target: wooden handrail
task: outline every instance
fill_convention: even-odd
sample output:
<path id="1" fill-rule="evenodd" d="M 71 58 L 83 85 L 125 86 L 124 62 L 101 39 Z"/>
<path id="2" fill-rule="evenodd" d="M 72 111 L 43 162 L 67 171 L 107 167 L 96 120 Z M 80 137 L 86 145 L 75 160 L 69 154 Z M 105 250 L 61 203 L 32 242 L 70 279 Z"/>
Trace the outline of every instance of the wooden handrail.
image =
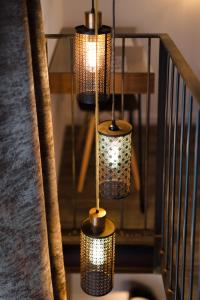
<path id="1" fill-rule="evenodd" d="M 49 74 L 50 88 L 52 94 L 72 93 L 72 73 L 68 72 L 50 72 Z M 130 94 L 135 93 L 145 94 L 147 90 L 147 73 L 127 73 L 124 77 L 124 93 Z M 122 76 L 120 73 L 116 73 L 115 79 L 116 93 L 120 94 L 121 92 L 121 84 Z M 150 73 L 150 93 L 154 93 L 154 73 Z"/>
<path id="2" fill-rule="evenodd" d="M 123 33 L 119 32 L 121 33 L 116 33 L 116 38 L 155 38 L 160 39 L 163 45 L 166 49 L 174 64 L 184 81 L 186 85 L 189 89 L 191 93 L 198 103 L 200 106 L 200 81 L 195 74 L 180 51 L 175 44 L 168 34 L 164 33 Z M 73 32 L 66 32 L 68 33 L 52 34 L 47 34 L 45 35 L 46 39 L 57 39 L 68 38 L 73 36 Z"/>
<path id="3" fill-rule="evenodd" d="M 168 34 L 160 34 L 160 38 L 163 44 L 171 58 L 178 71 L 185 82 L 186 85 L 189 89 L 191 93 L 198 103 L 199 105 L 200 103 L 200 82 L 187 62 L 173 41 L 169 36 Z"/>

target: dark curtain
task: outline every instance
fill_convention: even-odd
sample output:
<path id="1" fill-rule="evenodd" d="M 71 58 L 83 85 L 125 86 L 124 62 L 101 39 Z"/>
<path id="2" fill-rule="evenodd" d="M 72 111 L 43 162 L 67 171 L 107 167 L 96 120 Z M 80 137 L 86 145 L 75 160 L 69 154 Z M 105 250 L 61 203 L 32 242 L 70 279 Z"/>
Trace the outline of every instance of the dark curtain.
<path id="1" fill-rule="evenodd" d="M 66 299 L 66 287 L 62 248 L 55 168 L 52 125 L 49 88 L 43 24 L 41 14 L 40 0 L 2 0 L 0 11 L 0 299 L 20 300 L 37 299 L 55 299 L 62 300 Z"/>

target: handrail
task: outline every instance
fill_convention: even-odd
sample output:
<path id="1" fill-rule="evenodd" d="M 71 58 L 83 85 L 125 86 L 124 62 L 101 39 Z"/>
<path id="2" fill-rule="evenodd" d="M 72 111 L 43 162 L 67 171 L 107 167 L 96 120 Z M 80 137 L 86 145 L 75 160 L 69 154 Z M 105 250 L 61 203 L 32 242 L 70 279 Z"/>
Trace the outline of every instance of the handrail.
<path id="1" fill-rule="evenodd" d="M 160 35 L 162 34 L 156 33 L 117 33 L 116 31 L 115 38 L 160 38 Z M 69 33 L 65 33 L 53 34 L 45 34 L 45 37 L 48 39 L 57 39 L 71 37 L 75 34 L 72 32 Z"/>
<path id="2" fill-rule="evenodd" d="M 182 77 L 186 84 L 189 89 L 190 89 L 191 93 L 198 103 L 199 105 L 200 103 L 200 81 L 194 73 L 182 54 L 168 34 L 164 33 L 116 33 L 116 38 L 159 38 L 163 44 L 171 58 L 178 71 Z M 45 34 L 46 39 L 60 39 L 70 37 L 74 36 L 73 35 L 73 31 L 69 33 L 49 34 Z"/>
<path id="3" fill-rule="evenodd" d="M 74 33 L 61 33 L 57 34 L 45 34 L 45 38 L 48 39 L 58 39 L 70 37 L 73 37 Z"/>
<path id="4" fill-rule="evenodd" d="M 118 33 L 116 31 L 115 38 L 160 38 L 160 34 L 158 33 L 120 33 L 122 32 Z"/>
<path id="5" fill-rule="evenodd" d="M 187 62 L 182 54 L 168 34 L 160 34 L 160 38 L 163 44 L 171 58 L 178 71 L 182 77 L 185 82 L 186 85 L 189 89 L 191 93 L 198 103 L 200 106 L 200 82 Z"/>

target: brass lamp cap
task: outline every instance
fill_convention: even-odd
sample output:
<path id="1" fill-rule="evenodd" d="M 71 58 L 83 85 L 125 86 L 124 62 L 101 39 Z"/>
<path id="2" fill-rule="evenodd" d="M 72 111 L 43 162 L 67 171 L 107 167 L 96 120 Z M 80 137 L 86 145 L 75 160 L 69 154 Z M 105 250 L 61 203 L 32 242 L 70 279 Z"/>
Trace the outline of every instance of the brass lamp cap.
<path id="1" fill-rule="evenodd" d="M 95 208 L 91 208 L 89 211 L 89 219 L 92 226 L 92 231 L 96 234 L 98 234 L 104 231 L 105 226 L 106 214 L 106 210 L 102 209 L 104 208 L 99 208 L 99 210 L 98 210 Z"/>
<path id="2" fill-rule="evenodd" d="M 95 13 L 91 12 L 92 11 L 89 11 L 85 12 L 85 26 L 89 29 L 95 29 Z M 102 13 L 100 12 L 97 13 L 98 18 L 97 22 L 97 26 L 99 29 L 102 25 Z"/>
<path id="3" fill-rule="evenodd" d="M 112 124 L 112 121 L 110 120 L 102 122 L 98 126 L 98 130 L 99 134 L 111 137 L 116 137 L 125 136 L 129 134 L 132 130 L 132 125 L 129 123 L 123 120 L 118 120 L 116 121 L 116 125 L 118 128 L 118 130 L 111 130 L 110 128 Z"/>

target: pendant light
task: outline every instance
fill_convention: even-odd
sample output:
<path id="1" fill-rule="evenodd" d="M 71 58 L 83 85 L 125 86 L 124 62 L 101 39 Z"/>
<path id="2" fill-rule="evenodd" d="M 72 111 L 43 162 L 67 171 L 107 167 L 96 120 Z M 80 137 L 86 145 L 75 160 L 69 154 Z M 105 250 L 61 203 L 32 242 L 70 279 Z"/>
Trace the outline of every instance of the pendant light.
<path id="1" fill-rule="evenodd" d="M 101 197 L 109 199 L 120 199 L 125 197 L 129 195 L 130 189 L 130 177 L 131 155 L 131 144 L 132 126 L 127 122 L 123 120 L 115 121 L 115 0 L 113 0 L 113 43 L 112 47 L 113 51 L 113 80 L 112 85 L 113 89 L 112 98 L 112 120 L 104 122 L 98 125 L 99 139 L 99 152 L 100 170 L 99 168 L 100 176 L 100 193 Z"/>
<path id="2" fill-rule="evenodd" d="M 99 90 L 98 92 L 99 70 L 98 65 L 100 62 L 98 59 L 99 50 L 98 52 L 99 43 L 96 43 L 96 47 L 95 90 L 95 112 L 96 134 L 96 207 L 89 210 L 89 217 L 81 224 L 80 247 L 80 262 L 81 284 L 83 291 L 92 296 L 102 296 L 110 292 L 113 286 L 114 263 L 115 255 L 115 227 L 112 221 L 106 217 L 106 212 L 103 208 L 99 208 L 99 139 L 97 127 L 99 122 Z M 98 9 L 98 0 L 95 0 L 95 32 L 96 42 L 98 41 L 98 27 L 97 23 Z"/>
<path id="3" fill-rule="evenodd" d="M 113 284 L 114 263 L 115 247 L 115 227 L 112 221 L 106 217 L 106 211 L 100 207 L 97 211 L 96 207 L 89 210 L 89 218 L 85 220 L 82 224 L 81 229 L 81 251 L 80 258 L 81 264 L 80 268 L 81 276 L 81 286 L 84 291 L 88 294 L 94 296 L 102 296 L 108 293 L 112 290 Z"/>
<path id="4" fill-rule="evenodd" d="M 112 121 L 106 121 L 102 123 L 98 126 L 99 136 L 99 147 L 100 169 L 99 167 L 100 175 L 100 194 L 102 198 L 109 199 L 120 199 L 126 197 L 130 192 L 130 176 L 131 154 L 131 142 L 132 126 L 128 122 L 121 120 L 115 122 L 116 125 L 115 130 L 112 130 Z"/>
<path id="5" fill-rule="evenodd" d="M 77 99 L 80 105 L 83 104 L 95 105 L 95 95 L 96 85 L 97 85 L 99 96 L 98 94 L 99 102 L 104 102 L 109 99 L 110 89 L 111 65 L 111 28 L 108 26 L 102 24 L 102 16 L 99 11 L 97 15 L 97 19 L 98 33 L 96 38 L 95 31 L 95 21 L 94 0 L 92 2 L 92 7 L 91 11 L 85 13 L 85 25 L 81 25 L 76 27 L 75 40 L 75 66 Z M 95 76 L 96 68 L 98 73 L 98 83 L 95 82 Z M 97 61 L 96 58 L 96 51 L 97 53 Z"/>

